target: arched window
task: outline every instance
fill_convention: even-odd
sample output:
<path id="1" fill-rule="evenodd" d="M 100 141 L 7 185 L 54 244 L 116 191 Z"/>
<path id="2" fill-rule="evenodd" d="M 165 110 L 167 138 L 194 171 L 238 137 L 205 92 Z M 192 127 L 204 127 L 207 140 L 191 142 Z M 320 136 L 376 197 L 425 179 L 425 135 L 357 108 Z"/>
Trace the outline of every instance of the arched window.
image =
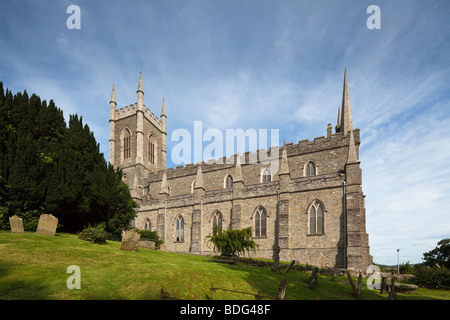
<path id="1" fill-rule="evenodd" d="M 131 133 L 128 128 L 125 128 L 123 134 L 123 158 L 126 159 L 130 158 L 131 156 Z"/>
<path id="2" fill-rule="evenodd" d="M 309 214 L 309 234 L 314 235 L 319 235 L 324 234 L 324 216 L 325 210 L 323 204 L 317 199 L 313 201 L 313 202 L 310 206 L 308 214 Z"/>
<path id="3" fill-rule="evenodd" d="M 317 173 L 317 171 L 315 163 L 312 161 L 308 161 L 305 165 L 305 176 L 315 176 Z"/>
<path id="4" fill-rule="evenodd" d="M 148 140 L 148 159 L 150 163 L 155 164 L 156 156 L 156 141 L 155 136 L 151 133 Z"/>
<path id="5" fill-rule="evenodd" d="M 151 231 L 151 222 L 149 218 L 146 218 L 144 222 L 144 230 L 148 230 Z"/>
<path id="6" fill-rule="evenodd" d="M 222 229 L 222 222 L 223 220 L 222 215 L 220 211 L 216 210 L 213 214 L 212 220 L 213 234 L 215 235 L 217 230 L 219 230 L 221 233 Z M 217 229 L 216 228 L 217 226 Z"/>
<path id="7" fill-rule="evenodd" d="M 254 222 L 255 238 L 264 238 L 268 235 L 266 233 L 267 225 L 267 213 L 265 209 L 261 206 L 259 206 L 256 210 L 254 217 Z"/>
<path id="8" fill-rule="evenodd" d="M 175 241 L 178 242 L 184 242 L 184 220 L 182 216 L 180 215 L 178 216 L 177 217 L 175 223 Z"/>
<path id="9" fill-rule="evenodd" d="M 191 193 L 194 193 L 195 183 L 197 181 L 193 180 L 191 184 Z"/>
<path id="10" fill-rule="evenodd" d="M 268 168 L 264 168 L 262 171 L 261 176 L 262 174 L 262 181 L 263 183 L 267 182 L 271 182 L 271 178 L 272 178 L 270 169 Z"/>
<path id="11" fill-rule="evenodd" d="M 232 175 L 227 175 L 225 179 L 225 188 L 228 189 L 233 187 L 233 180 L 231 176 Z"/>

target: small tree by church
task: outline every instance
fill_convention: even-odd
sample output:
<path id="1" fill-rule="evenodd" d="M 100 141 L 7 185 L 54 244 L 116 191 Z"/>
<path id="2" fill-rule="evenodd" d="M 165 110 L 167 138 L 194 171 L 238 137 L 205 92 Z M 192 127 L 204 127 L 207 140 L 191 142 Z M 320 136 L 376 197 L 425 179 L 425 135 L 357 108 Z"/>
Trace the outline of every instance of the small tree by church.
<path id="1" fill-rule="evenodd" d="M 238 256 L 242 253 L 244 255 L 246 251 L 249 253 L 251 249 L 254 253 L 259 247 L 253 240 L 252 235 L 252 227 L 246 228 L 241 230 L 229 229 L 223 232 L 216 226 L 214 231 L 212 235 L 207 236 L 208 240 L 208 243 L 212 243 L 214 247 L 214 251 L 220 251 L 222 256 Z"/>

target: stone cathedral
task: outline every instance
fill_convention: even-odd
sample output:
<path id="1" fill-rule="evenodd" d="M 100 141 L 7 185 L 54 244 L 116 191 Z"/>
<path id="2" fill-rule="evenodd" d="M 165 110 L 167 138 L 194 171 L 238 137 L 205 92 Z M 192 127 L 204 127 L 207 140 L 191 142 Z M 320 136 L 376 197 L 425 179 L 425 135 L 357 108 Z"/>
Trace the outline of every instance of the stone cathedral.
<path id="1" fill-rule="evenodd" d="M 313 141 L 301 140 L 297 144 L 287 143 L 278 149 L 279 169 L 275 174 L 260 161 L 254 162 L 248 161 L 252 157 L 258 157 L 257 153 L 249 152 L 231 157 L 219 164 L 209 161 L 166 169 L 166 124 L 167 118 L 164 98 L 160 117 L 155 116 L 144 104 L 144 93 L 141 73 L 139 77 L 136 103 L 118 109 L 113 85 L 110 104 L 110 163 L 123 171 L 123 177 L 139 207 L 133 225 L 137 228 L 156 231 L 164 243 L 164 250 L 174 252 L 207 255 L 215 253 L 205 237 L 212 234 L 214 227 L 239 229 L 252 227 L 253 237 L 260 248 L 251 256 L 273 260 L 276 241 L 280 249 L 280 259 L 285 261 L 296 260 L 300 263 L 326 267 L 334 267 L 364 270 L 373 263 L 366 231 L 365 198 L 362 189 L 362 175 L 359 158 L 360 130 L 353 128 L 347 75 L 345 71 L 342 102 L 335 128 L 328 124 L 326 136 L 317 137 Z"/>

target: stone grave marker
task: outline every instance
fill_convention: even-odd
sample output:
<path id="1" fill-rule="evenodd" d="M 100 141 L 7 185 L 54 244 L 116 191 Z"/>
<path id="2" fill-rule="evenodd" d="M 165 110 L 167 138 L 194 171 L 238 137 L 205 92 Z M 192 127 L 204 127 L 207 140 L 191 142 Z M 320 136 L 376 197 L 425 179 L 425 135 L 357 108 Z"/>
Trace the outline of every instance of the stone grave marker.
<path id="1" fill-rule="evenodd" d="M 351 284 L 353 291 L 356 296 L 358 296 L 357 288 L 356 287 L 354 283 L 351 275 L 349 271 L 347 271 L 347 276 L 349 280 L 350 285 Z"/>
<path id="2" fill-rule="evenodd" d="M 317 267 L 315 267 L 311 274 L 311 275 L 308 281 L 308 288 L 311 289 L 316 282 L 317 281 L 317 277 L 319 272 L 319 268 Z"/>
<path id="3" fill-rule="evenodd" d="M 394 272 L 394 268 L 392 268 L 391 279 L 391 283 L 390 290 L 388 295 L 388 299 L 391 300 L 397 300 L 397 296 L 395 292 L 395 287 Z"/>
<path id="4" fill-rule="evenodd" d="M 21 218 L 16 215 L 9 217 L 9 218 L 11 230 L 11 233 L 24 233 L 23 222 L 22 218 Z"/>
<path id="5" fill-rule="evenodd" d="M 53 236 L 55 235 L 58 223 L 58 219 L 52 215 L 50 214 L 42 214 L 39 219 L 37 230 L 36 229 L 36 234 L 46 235 Z"/>
<path id="6" fill-rule="evenodd" d="M 285 270 L 286 273 L 288 273 L 295 263 L 295 260 L 292 260 L 290 264 Z"/>
<path id="7" fill-rule="evenodd" d="M 137 251 L 139 246 L 140 239 L 140 235 L 136 230 L 132 229 L 133 230 L 125 231 L 123 232 L 122 241 L 121 245 L 120 250 L 131 251 Z"/>
<path id="8" fill-rule="evenodd" d="M 285 279 L 281 281 L 278 289 L 278 299 L 282 300 L 283 299 L 284 299 L 286 291 L 286 284 L 287 280 Z"/>
<path id="9" fill-rule="evenodd" d="M 357 292 L 357 296 L 359 300 L 361 298 L 362 286 L 362 275 L 360 272 L 358 279 Z"/>
<path id="10" fill-rule="evenodd" d="M 383 294 L 385 292 L 387 285 L 387 278 L 388 277 L 384 276 L 383 275 L 380 289 L 380 294 Z"/>

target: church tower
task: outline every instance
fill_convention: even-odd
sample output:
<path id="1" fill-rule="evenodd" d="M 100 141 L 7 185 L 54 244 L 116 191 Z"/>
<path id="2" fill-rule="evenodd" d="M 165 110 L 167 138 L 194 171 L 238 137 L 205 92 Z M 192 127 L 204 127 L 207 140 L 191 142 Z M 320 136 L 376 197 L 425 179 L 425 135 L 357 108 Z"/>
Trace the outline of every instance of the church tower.
<path id="1" fill-rule="evenodd" d="M 342 138 L 348 140 L 347 159 L 345 166 L 345 176 L 343 202 L 344 215 L 345 259 L 344 268 L 363 270 L 373 263 L 373 257 L 370 255 L 368 234 L 366 228 L 365 196 L 362 190 L 362 171 L 360 167 L 359 154 L 360 136 L 359 129 L 353 129 L 349 90 L 347 80 L 347 73 L 345 69 L 344 79 L 342 105 L 338 118 L 336 129 L 342 134 Z"/>
<path id="2" fill-rule="evenodd" d="M 142 75 L 140 72 L 137 93 L 137 102 L 119 109 L 115 109 L 117 105 L 114 84 L 112 89 L 110 105 L 110 162 L 114 167 L 122 170 L 123 174 L 123 179 L 129 187 L 133 196 L 138 199 L 144 195 L 145 180 L 149 174 L 166 169 L 166 119 L 165 102 L 163 98 L 161 116 L 159 120 L 144 104 L 144 91 L 143 86 Z"/>

